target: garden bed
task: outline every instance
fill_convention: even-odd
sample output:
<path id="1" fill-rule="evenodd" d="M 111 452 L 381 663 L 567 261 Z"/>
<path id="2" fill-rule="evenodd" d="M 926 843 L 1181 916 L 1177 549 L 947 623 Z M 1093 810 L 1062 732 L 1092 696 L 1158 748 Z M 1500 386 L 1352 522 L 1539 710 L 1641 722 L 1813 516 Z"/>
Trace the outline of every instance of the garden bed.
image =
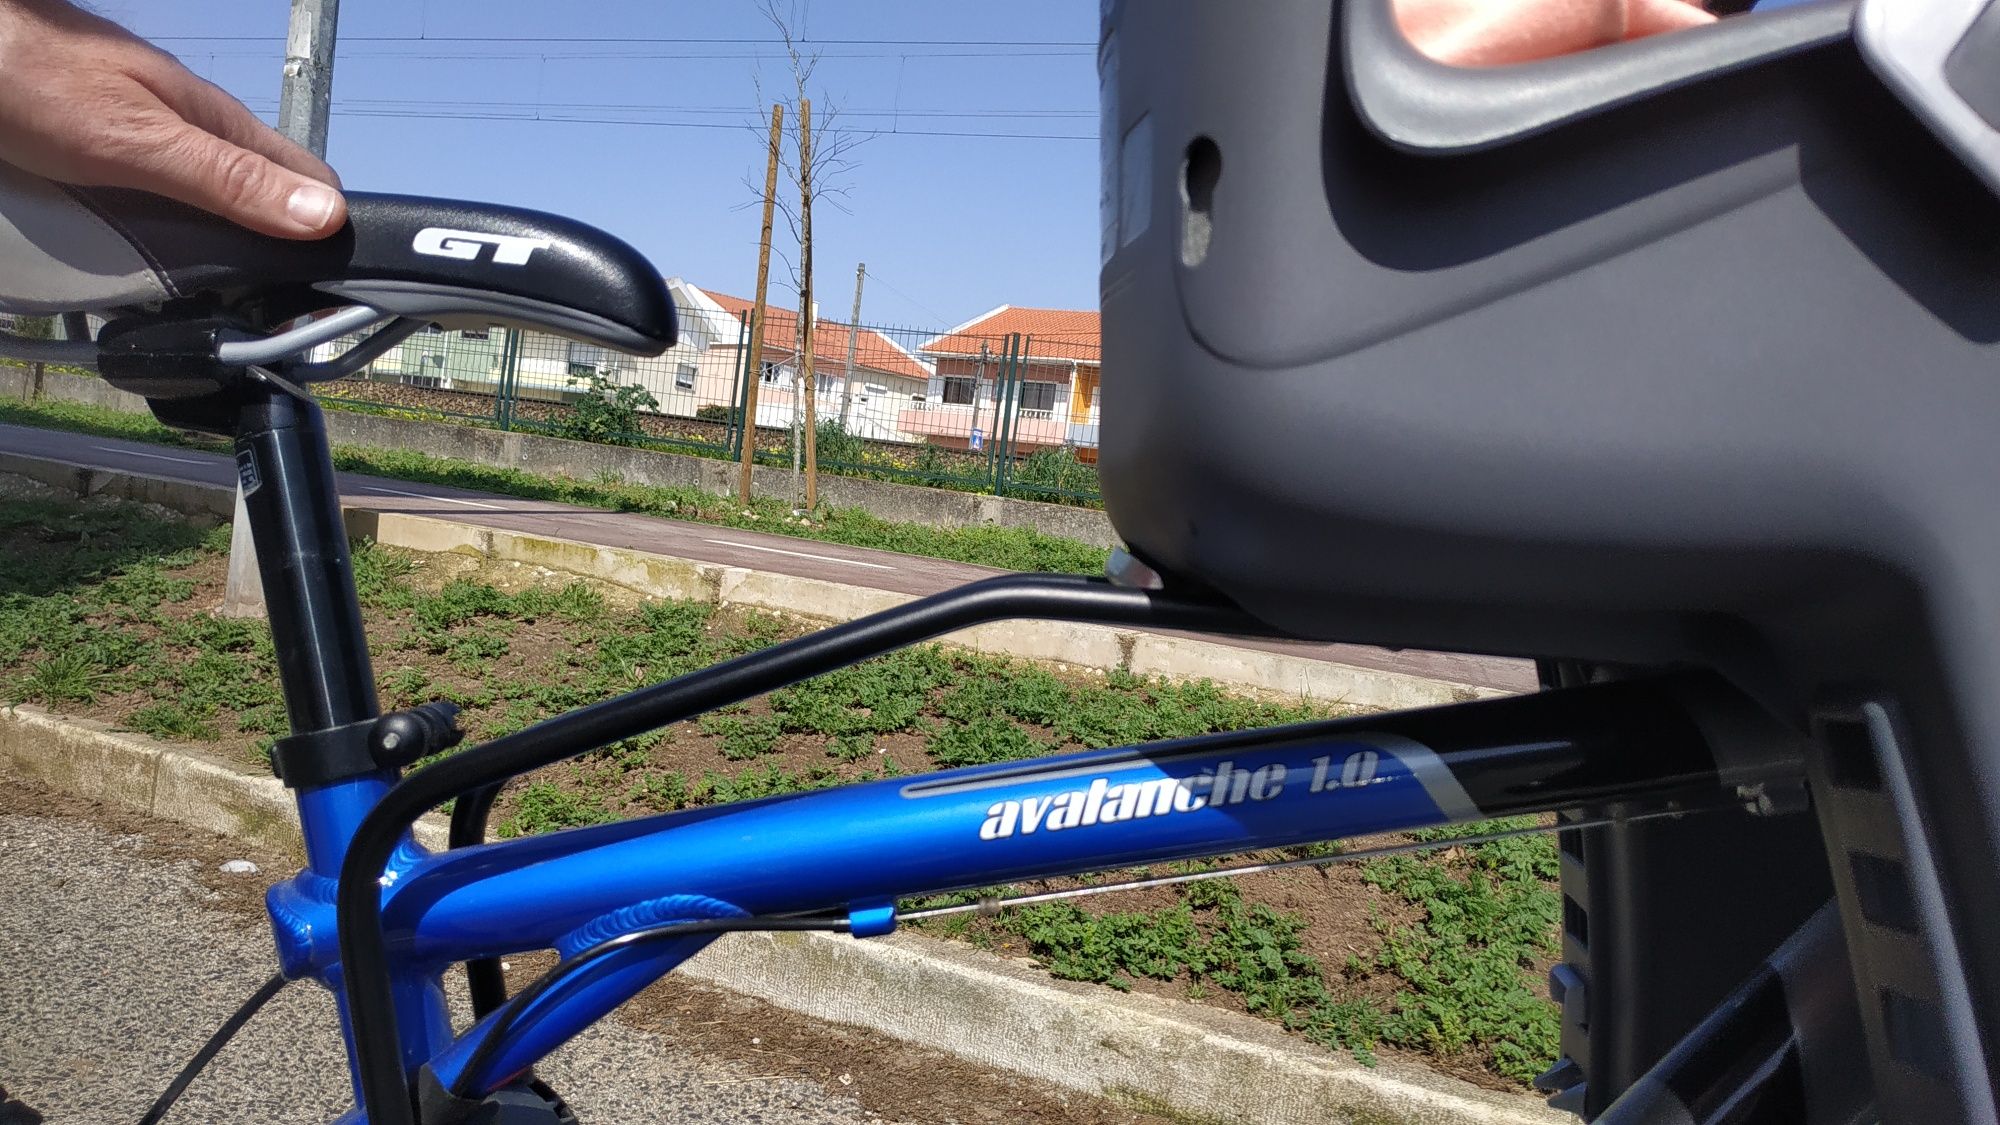
<path id="1" fill-rule="evenodd" d="M 1539 989 L 1557 941 L 1554 840 L 1535 836 L 1352 863 L 1103 895 L 929 923 L 926 930 L 1036 961 L 1056 976 L 1155 992 L 1265 1016 L 1332 1048 L 1419 1053 L 1433 1066 L 1500 1088 L 1516 1088 L 1553 1059 L 1557 1017 Z M 501 835 L 519 835 L 872 778 L 1327 716 L 1327 709 L 1239 699 L 1214 688 L 1040 666 L 929 645 L 906 650 L 608 748 L 514 782 L 497 805 L 493 824 Z M 0 695 L 202 747 L 262 768 L 270 741 L 286 729 L 265 623 L 217 618 L 229 529 L 196 527 L 151 508 L 71 501 L 17 481 L 0 502 Z M 460 704 L 470 746 L 565 710 L 771 644 L 800 628 L 792 622 L 576 582 L 531 567 L 357 545 L 355 562 L 383 705 L 390 709 L 441 698 Z M 1327 844 L 1274 855 L 1332 855 Z M 1449 845 L 1455 829 L 1422 836 Z"/>

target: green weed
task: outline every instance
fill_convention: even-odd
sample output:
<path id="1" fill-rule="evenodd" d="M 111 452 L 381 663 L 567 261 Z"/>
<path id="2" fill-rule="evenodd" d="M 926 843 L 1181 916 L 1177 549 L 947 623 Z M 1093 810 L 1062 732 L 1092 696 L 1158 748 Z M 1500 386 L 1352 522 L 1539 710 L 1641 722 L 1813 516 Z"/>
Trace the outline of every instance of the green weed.
<path id="1" fill-rule="evenodd" d="M 105 673 L 88 652 L 77 649 L 65 649 L 48 655 L 20 681 L 20 690 L 25 700 L 53 704 L 92 702 L 105 681 Z"/>
<path id="2" fill-rule="evenodd" d="M 379 546 L 372 540 L 362 540 L 352 547 L 350 558 L 357 591 L 364 604 L 380 604 L 388 595 L 405 592 L 404 581 L 416 571 L 416 561 L 407 554 Z"/>
<path id="3" fill-rule="evenodd" d="M 1361 871 L 1367 882 L 1424 908 L 1424 920 L 1410 926 L 1387 928 L 1377 965 L 1402 977 L 1411 987 L 1398 993 L 1385 1032 L 1386 1040 L 1444 1055 L 1476 1048 L 1488 1052 L 1498 1072 L 1525 1081 L 1546 1067 L 1556 1054 L 1559 1025 L 1556 1011 L 1529 981 L 1527 971 L 1537 957 L 1555 952 L 1561 900 L 1550 884 L 1559 871 L 1555 843 L 1551 836 L 1536 834 L 1471 846 L 1461 865 L 1401 855 L 1368 862 Z M 1423 838 L 1441 842 L 1477 832 L 1529 827 L 1533 820 L 1520 818 L 1419 834 Z"/>
<path id="4" fill-rule="evenodd" d="M 540 834 L 564 828 L 606 823 L 616 818 L 599 797 L 576 792 L 547 781 L 535 781 L 524 787 L 516 801 L 514 812 L 496 827 L 496 834 L 503 838 Z"/>
<path id="5" fill-rule="evenodd" d="M 161 702 L 144 707 L 133 713 L 127 721 L 133 729 L 159 739 L 182 742 L 197 742 L 210 741 L 218 737 L 214 725 L 205 719 L 198 717 L 179 704 L 171 702 Z"/>
<path id="6" fill-rule="evenodd" d="M 721 714 L 705 716 L 700 722 L 700 729 L 717 739 L 718 749 L 725 760 L 744 761 L 773 752 L 784 729 L 776 717 Z"/>

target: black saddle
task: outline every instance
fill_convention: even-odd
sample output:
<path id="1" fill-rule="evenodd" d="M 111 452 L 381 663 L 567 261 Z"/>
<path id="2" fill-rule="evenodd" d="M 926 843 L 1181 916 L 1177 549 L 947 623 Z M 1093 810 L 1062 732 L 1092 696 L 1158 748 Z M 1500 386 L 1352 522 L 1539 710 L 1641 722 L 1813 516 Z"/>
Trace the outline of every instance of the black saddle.
<path id="1" fill-rule="evenodd" d="M 113 311 L 180 301 L 205 302 L 267 325 L 336 306 L 367 305 L 387 313 L 429 320 L 465 319 L 531 326 L 634 354 L 658 354 L 675 341 L 675 312 L 662 275 L 633 246 L 602 231 L 559 216 L 499 205 L 349 191 L 349 223 L 324 241 L 302 242 L 265 237 L 194 208 L 140 191 L 60 186 L 0 164 L 0 258 L 8 267 L 0 282 L 0 307 L 22 312 Z"/>

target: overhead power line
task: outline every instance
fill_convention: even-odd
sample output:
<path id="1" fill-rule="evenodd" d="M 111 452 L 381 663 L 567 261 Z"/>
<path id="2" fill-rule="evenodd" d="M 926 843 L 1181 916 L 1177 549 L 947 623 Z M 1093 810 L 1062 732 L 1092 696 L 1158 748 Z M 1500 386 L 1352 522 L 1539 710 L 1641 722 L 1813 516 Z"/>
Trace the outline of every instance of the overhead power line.
<path id="1" fill-rule="evenodd" d="M 443 53 L 424 51 L 349 49 L 343 43 L 343 57 L 376 60 L 469 62 L 546 61 L 698 61 L 702 62 L 783 61 L 790 57 L 780 52 L 665 51 L 641 49 L 622 49 L 562 51 L 524 51 L 490 50 Z M 940 52 L 846 51 L 820 53 L 822 61 L 977 59 L 1007 61 L 1041 58 L 1089 58 L 1088 51 L 1045 50 Z M 190 47 L 177 52 L 181 58 L 270 58 L 278 48 L 265 51 L 227 50 L 219 51 Z"/>
<path id="2" fill-rule="evenodd" d="M 482 110 L 515 109 L 529 112 L 544 111 L 600 111 L 678 113 L 750 118 L 761 111 L 759 106 L 674 105 L 670 104 L 530 102 L 479 100 L 441 100 L 410 98 L 343 98 L 341 104 L 356 109 L 404 109 L 419 110 L 435 107 L 451 110 L 467 108 Z M 839 117 L 873 117 L 1056 120 L 1093 120 L 1099 115 L 1095 109 L 1052 110 L 977 109 L 963 110 L 919 109 L 860 109 L 841 107 Z"/>
<path id="3" fill-rule="evenodd" d="M 485 43 L 489 42 L 744 45 L 780 46 L 783 41 L 767 37 L 745 38 L 711 38 L 620 36 L 386 36 L 342 35 L 342 43 L 370 42 L 393 43 Z M 952 47 L 1051 47 L 1095 49 L 1095 41 L 951 39 L 896 39 L 858 38 L 854 39 L 814 39 L 810 46 Z M 284 35 L 163 35 L 146 37 L 153 42 L 283 42 Z"/>
<path id="4" fill-rule="evenodd" d="M 404 112 L 381 110 L 346 110 L 335 108 L 332 114 L 343 117 L 505 121 L 594 124 L 735 131 L 745 129 L 744 125 L 713 122 L 682 122 L 564 115 L 412 111 Z M 857 128 L 843 131 L 856 136 L 885 137 L 891 136 L 1096 142 L 1096 135 L 956 130 Z"/>
<path id="5" fill-rule="evenodd" d="M 413 102 L 401 107 L 347 108 L 348 103 L 337 102 L 331 113 L 339 117 L 426 120 L 469 120 L 618 125 L 658 128 L 738 131 L 747 127 L 740 122 L 651 120 L 641 118 L 591 116 L 564 112 L 536 111 L 536 107 L 510 103 L 493 103 L 482 108 L 476 103 L 461 103 L 461 108 L 449 110 L 429 108 L 429 103 Z M 1095 134 L 915 128 L 850 127 L 844 131 L 856 136 L 875 137 L 915 137 L 1095 142 Z M 269 101 L 251 100 L 252 109 L 269 112 Z"/>

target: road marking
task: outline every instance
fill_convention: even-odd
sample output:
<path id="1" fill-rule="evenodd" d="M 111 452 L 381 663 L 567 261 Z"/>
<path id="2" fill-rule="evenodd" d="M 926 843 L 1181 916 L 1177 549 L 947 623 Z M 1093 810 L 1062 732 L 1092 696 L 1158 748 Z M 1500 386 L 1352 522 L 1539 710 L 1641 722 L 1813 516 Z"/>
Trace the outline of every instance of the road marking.
<path id="1" fill-rule="evenodd" d="M 211 463 L 205 460 L 165 455 L 113 447 L 93 446 L 93 449 L 104 452 L 129 456 L 166 461 L 185 464 L 204 465 Z"/>
<path id="2" fill-rule="evenodd" d="M 879 570 L 897 570 L 894 566 L 858 560 L 790 550 L 726 540 L 708 538 L 703 541 L 713 544 L 786 555 Z"/>
<path id="3" fill-rule="evenodd" d="M 450 497 L 418 493 L 379 486 L 363 485 L 364 490 L 439 502 L 451 503 L 471 507 L 497 511 L 507 510 L 504 506 Z"/>

